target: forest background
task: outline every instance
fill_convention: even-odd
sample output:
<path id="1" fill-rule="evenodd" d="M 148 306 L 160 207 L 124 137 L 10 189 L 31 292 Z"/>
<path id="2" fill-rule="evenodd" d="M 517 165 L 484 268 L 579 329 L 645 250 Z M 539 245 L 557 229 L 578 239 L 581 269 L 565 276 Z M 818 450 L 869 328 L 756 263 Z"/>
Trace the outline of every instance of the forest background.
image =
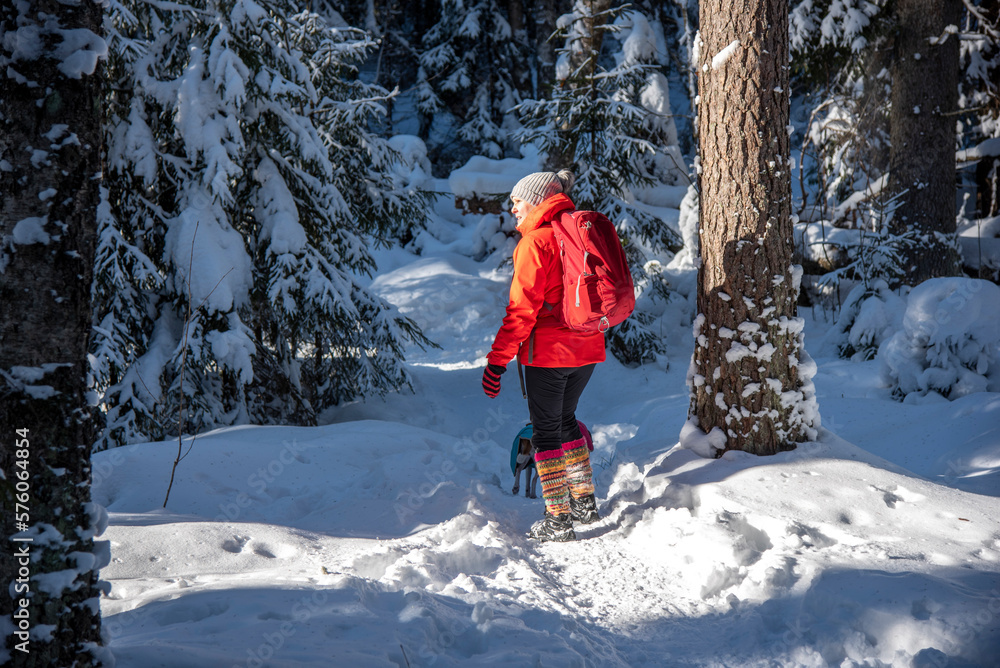
<path id="1" fill-rule="evenodd" d="M 3 599 L 9 651 L 22 610 L 38 622 L 33 641 L 72 658 L 87 646 L 98 656 L 99 570 L 109 564 L 108 544 L 93 542 L 109 518 L 89 496 L 90 450 L 169 440 L 191 453 L 191 436 L 233 425 L 317 425 L 329 410 L 413 386 L 403 352 L 459 344 L 447 333 L 437 342 L 372 286 L 393 246 L 419 256 L 448 225 L 441 206 L 479 216 L 467 255 L 502 272 L 516 236 L 506 199 L 512 184 L 526 171 L 571 167 L 579 177 L 573 195 L 578 207 L 603 211 L 617 224 L 639 293 L 636 315 L 608 335 L 609 352 L 625 367 L 669 368 L 665 335 L 697 324 L 691 280 L 699 261 L 699 75 L 725 67 L 740 41 L 702 55 L 698 4 L 684 0 L 632 3 L 479 1 L 316 3 L 240 0 L 173 3 L 110 0 L 106 3 L 7 3 L 0 7 L 0 65 L 4 66 L 0 198 L 4 237 L 0 251 L 1 424 L 18 446 L 2 450 L 5 510 L 33 499 L 35 514 L 4 512 L 7 535 L 36 545 L 35 595 L 29 603 Z M 790 85 L 772 91 L 790 102 L 793 243 L 799 270 L 788 270 L 801 304 L 829 311 L 836 322 L 823 342 L 851 360 L 881 359 L 890 394 L 903 402 L 947 400 L 999 388 L 995 285 L 1000 271 L 998 50 L 1000 7 L 995 0 L 804 0 L 787 5 L 770 0 L 760 7 L 789 9 Z M 798 396 L 814 407 L 813 365 L 806 355 L 795 359 Z M 720 448 L 684 429 L 680 444 L 708 456 Z M 929 194 L 937 218 L 929 228 L 913 205 Z M 750 383 L 741 395 L 782 394 L 770 384 Z M 18 566 L 11 552 L 0 560 L 13 588 Z M 779 327 L 799 339 L 804 322 L 787 317 Z M 736 361 L 763 353 L 733 341 Z M 755 331 L 726 329 L 717 335 L 752 339 Z M 925 315 L 934 323 L 929 332 L 910 326 Z M 944 152 L 929 133 L 944 126 Z M 959 282 L 930 283 L 925 279 L 961 275 Z M 456 292 L 428 297 L 456 301 Z"/>
<path id="2" fill-rule="evenodd" d="M 95 379 L 105 418 L 97 448 L 174 436 L 181 411 L 187 432 L 246 422 L 312 424 L 327 407 L 407 386 L 401 351 L 408 341 L 432 345 L 411 322 L 366 290 L 363 278 L 378 270 L 368 249 L 398 243 L 416 250 L 434 195 L 413 172 L 439 178 L 535 150 L 551 169 L 569 166 L 577 170 L 576 204 L 608 213 L 627 246 L 641 296 L 638 314 L 610 337 L 609 349 L 627 365 L 651 361 L 664 350 L 650 324 L 673 295 L 662 268 L 677 252 L 697 255 L 697 232 L 659 221 L 649 206 L 681 207 L 683 220 L 697 216 L 696 80 L 698 4 L 689 0 L 612 2 L 463 0 L 343 3 L 326 0 L 299 9 L 283 2 L 213 2 L 174 5 L 112 2 L 107 16 L 110 94 L 106 108 L 107 159 L 95 288 Z M 919 146 L 891 151 L 889 100 L 899 38 L 898 1 L 804 0 L 790 5 L 793 177 L 796 259 L 805 269 L 801 301 L 838 309 L 849 287 L 864 285 L 848 302 L 857 311 L 863 300 L 903 285 L 900 253 L 914 246 L 914 235 L 889 224 L 899 196 L 885 187 L 891 158 L 922 166 L 930 158 Z M 954 89 L 955 225 L 919 240 L 929 255 L 963 252 L 962 267 L 968 274 L 997 280 L 997 160 L 1000 131 L 998 4 L 990 0 L 953 2 L 960 23 L 942 25 L 937 39 L 958 41 L 960 58 L 952 79 L 917 75 L 920 86 Z M 484 215 L 480 260 L 514 234 L 503 187 L 475 182 L 456 194 L 456 206 Z M 881 342 L 876 335 L 863 346 L 869 358 Z M 859 353 L 848 341 L 844 355 Z"/>

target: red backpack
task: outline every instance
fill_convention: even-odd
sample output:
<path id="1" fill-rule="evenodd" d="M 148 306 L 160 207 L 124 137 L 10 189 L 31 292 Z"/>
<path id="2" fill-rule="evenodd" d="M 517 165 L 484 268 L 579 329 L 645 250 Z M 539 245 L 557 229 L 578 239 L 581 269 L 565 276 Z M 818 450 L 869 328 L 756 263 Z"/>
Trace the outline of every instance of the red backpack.
<path id="1" fill-rule="evenodd" d="M 635 299 L 633 282 L 624 251 L 614 226 L 606 216 L 596 211 L 574 211 L 564 213 L 552 222 L 562 261 L 564 292 L 561 311 L 562 322 L 571 329 L 586 332 L 603 332 L 627 319 L 635 308 Z"/>

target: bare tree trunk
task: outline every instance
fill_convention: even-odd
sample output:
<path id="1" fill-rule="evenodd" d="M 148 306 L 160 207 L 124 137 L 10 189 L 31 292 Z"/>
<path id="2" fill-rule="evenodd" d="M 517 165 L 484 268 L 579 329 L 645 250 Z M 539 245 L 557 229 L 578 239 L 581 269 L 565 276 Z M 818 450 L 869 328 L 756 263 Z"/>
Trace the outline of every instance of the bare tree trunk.
<path id="1" fill-rule="evenodd" d="M 939 45 L 931 42 L 944 35 L 947 26 L 959 26 L 962 0 L 897 0 L 895 12 L 897 25 L 893 58 L 890 121 L 890 138 L 889 193 L 894 194 L 904 193 L 892 221 L 893 232 L 917 231 L 920 242 L 904 250 L 904 284 L 915 285 L 931 277 L 956 275 L 960 272 L 956 238 L 955 113 L 957 109 L 959 58 L 958 38 L 953 35 Z"/>
<path id="2" fill-rule="evenodd" d="M 809 374 L 802 374 L 798 360 L 807 356 L 802 346 L 801 321 L 796 316 L 797 278 L 792 268 L 792 231 L 790 216 L 788 1 L 784 0 L 703 0 L 701 4 L 701 36 L 699 72 L 700 218 L 701 263 L 698 280 L 696 340 L 691 377 L 691 415 L 706 434 L 717 427 L 725 438 L 724 449 L 738 449 L 762 455 L 794 448 L 794 443 L 812 436 L 810 412 L 802 407 L 815 400 Z"/>
<path id="3" fill-rule="evenodd" d="M 18 666 L 99 666 L 110 656 L 102 649 L 97 572 L 107 561 L 107 543 L 95 544 L 93 537 L 102 531 L 104 512 L 90 503 L 90 459 L 93 434 L 88 397 L 88 350 L 91 327 L 90 295 L 101 168 L 101 83 L 95 67 L 102 49 L 100 4 L 92 0 L 70 3 L 59 0 L 40 0 L 29 3 L 4 3 L 0 8 L 0 78 L 0 172 L 0 275 L 0 465 L 4 473 L 0 571 L 10 595 L 0 596 L 0 613 L 14 624 L 14 633 L 5 638 L 6 649 Z M 73 40 L 86 39 L 65 61 L 56 60 L 65 30 L 73 30 Z M 37 51 L 24 43 L 37 28 Z M 21 41 L 7 38 L 20 27 Z"/>

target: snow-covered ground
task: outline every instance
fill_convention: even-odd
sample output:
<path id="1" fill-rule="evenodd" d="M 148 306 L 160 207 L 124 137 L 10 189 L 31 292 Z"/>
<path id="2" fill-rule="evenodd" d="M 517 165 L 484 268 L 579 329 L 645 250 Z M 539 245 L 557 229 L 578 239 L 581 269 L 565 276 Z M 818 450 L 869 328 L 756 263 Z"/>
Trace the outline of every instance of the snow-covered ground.
<path id="1" fill-rule="evenodd" d="M 933 668 L 1000 665 L 1000 394 L 979 392 L 948 403 L 897 403 L 880 384 L 878 362 L 852 362 L 818 356 L 817 393 L 823 420 L 819 441 L 767 459 L 732 452 L 715 461 L 677 447 L 689 400 L 684 381 L 692 346 L 689 328 L 668 332 L 670 363 L 627 369 L 611 359 L 599 367 L 581 402 L 579 416 L 594 432 L 600 523 L 578 529 L 578 542 L 540 545 L 523 536 L 542 511 L 542 500 L 511 495 L 510 445 L 528 417 L 512 364 L 499 399 L 489 400 L 480 389 L 481 368 L 506 302 L 509 275 L 497 267 L 502 248 L 482 263 L 484 224 L 465 224 L 445 213 L 421 242 L 421 257 L 399 250 L 383 252 L 376 289 L 419 323 L 441 349 L 409 351 L 415 391 L 340 407 L 315 428 L 241 426 L 200 436 L 181 465 L 166 509 L 161 509 L 177 442 L 134 445 L 95 455 L 95 499 L 110 511 L 112 562 L 101 574 L 112 585 L 101 609 L 119 667 L 405 666 L 889 666 Z M 806 345 L 813 350 L 832 323 L 806 309 Z"/>

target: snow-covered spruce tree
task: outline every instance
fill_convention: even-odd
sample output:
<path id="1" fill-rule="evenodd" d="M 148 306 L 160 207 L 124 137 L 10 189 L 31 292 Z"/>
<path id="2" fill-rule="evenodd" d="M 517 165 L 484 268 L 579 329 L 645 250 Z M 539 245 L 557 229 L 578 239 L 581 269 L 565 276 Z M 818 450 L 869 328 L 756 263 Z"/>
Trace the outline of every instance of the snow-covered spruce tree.
<path id="1" fill-rule="evenodd" d="M 888 170 L 889 126 L 885 99 L 889 93 L 888 56 L 884 49 L 887 33 L 891 27 L 885 0 L 801 0 L 793 3 L 790 12 L 790 42 L 793 72 L 793 85 L 812 110 L 805 136 L 799 173 L 804 195 L 797 211 L 811 207 L 809 219 L 821 218 L 839 226 L 854 227 L 857 222 L 857 207 L 839 207 L 857 192 L 869 190 Z M 809 183 L 805 184 L 804 165 L 810 165 Z M 817 201 L 809 202 L 809 191 L 816 191 Z M 841 212 L 847 216 L 841 220 L 834 212 Z"/>
<path id="2" fill-rule="evenodd" d="M 106 527 L 107 513 L 91 501 L 92 402 L 89 387 L 88 343 L 91 335 L 90 292 L 99 202 L 102 88 L 98 62 L 107 52 L 101 29 L 102 3 L 43 1 L 0 4 L 0 305 L 0 507 L 2 511 L 0 560 L 3 588 L 0 605 L 0 664 L 30 667 L 113 665 L 114 660 L 102 641 L 98 571 L 109 562 L 108 542 L 93 540 Z"/>
<path id="3" fill-rule="evenodd" d="M 548 157 L 550 168 L 572 167 L 578 178 L 571 194 L 578 208 L 602 211 L 614 222 L 623 240 L 637 286 L 649 301 L 670 299 L 667 282 L 650 256 L 663 256 L 681 249 L 681 240 L 664 222 L 635 205 L 634 190 L 663 183 L 675 184 L 686 178 L 670 112 L 667 82 L 656 62 L 656 44 L 663 41 L 641 13 L 607 9 L 609 3 L 577 1 L 572 12 L 559 18 L 559 27 L 565 42 L 557 66 L 557 81 L 550 100 L 527 100 L 515 109 L 524 127 L 518 134 L 519 141 L 536 144 Z M 608 347 L 622 363 L 635 364 L 654 360 L 664 349 L 658 333 L 651 328 L 654 319 L 649 310 L 637 309 L 635 314 L 608 334 Z M 615 48 L 619 49 L 602 60 L 602 51 Z M 618 40 L 604 39 L 608 33 L 614 33 Z"/>
<path id="4" fill-rule="evenodd" d="M 960 48 L 959 108 L 966 111 L 960 121 L 961 146 L 973 148 L 979 156 L 975 171 L 977 198 L 975 203 L 979 219 L 1000 215 L 1000 86 L 996 83 L 1000 78 L 1000 3 L 987 0 L 965 0 L 961 31 L 957 34 L 942 34 L 941 39 L 958 39 Z"/>
<path id="5" fill-rule="evenodd" d="M 801 269 L 792 266 L 792 241 L 789 136 L 788 4 L 783 0 L 704 0 L 701 5 L 699 81 L 700 203 L 701 263 L 698 274 L 697 313 L 694 330 L 695 344 L 688 380 L 691 393 L 689 420 L 682 434 L 682 442 L 692 448 L 707 441 L 714 452 L 735 449 L 763 455 L 794 448 L 795 443 L 815 438 L 819 420 L 812 378 L 816 369 L 803 344 L 803 320 L 795 315 Z"/>
<path id="6" fill-rule="evenodd" d="M 558 19 L 572 4 L 572 0 L 529 0 L 530 9 L 526 18 L 526 23 L 531 36 L 530 51 L 535 61 L 529 95 L 525 95 L 526 99 L 533 97 L 546 97 L 549 88 L 554 80 L 557 57 L 555 40 L 550 39 L 556 30 Z M 514 4 L 518 0 L 511 0 Z"/>
<path id="7" fill-rule="evenodd" d="M 694 154 L 697 143 L 696 126 L 690 110 L 694 110 L 697 93 L 697 78 L 693 64 L 695 56 L 695 38 L 698 27 L 698 0 L 671 0 L 667 3 L 660 0 L 639 0 L 629 4 L 647 18 L 655 39 L 655 58 L 663 74 L 669 78 L 672 74 L 684 88 L 686 93 L 688 109 L 674 116 L 674 124 L 679 130 L 677 144 L 682 154 Z"/>
<path id="8" fill-rule="evenodd" d="M 375 267 L 368 249 L 423 219 L 420 195 L 397 191 L 388 170 L 396 155 L 368 128 L 384 111 L 385 90 L 358 82 L 355 66 L 374 45 L 357 30 L 328 28 L 320 17 L 270 0 L 209 0 L 186 4 L 111 3 L 109 76 L 114 93 L 108 104 L 106 200 L 102 209 L 97 275 L 95 365 L 108 420 L 100 444 L 104 446 L 176 434 L 183 406 L 185 432 L 238 423 L 313 422 L 316 412 L 345 399 L 385 392 L 408 382 L 400 360 L 403 340 L 424 341 L 414 325 L 366 289 L 360 279 Z"/>
<path id="9" fill-rule="evenodd" d="M 441 0 L 440 20 L 424 35 L 417 79 L 418 109 L 425 118 L 423 139 L 427 142 L 434 161 L 445 173 L 462 164 L 473 154 L 502 159 L 511 149 L 509 138 L 510 128 L 504 126 L 506 112 L 518 103 L 527 73 L 522 66 L 526 50 L 522 30 L 516 37 L 509 22 L 505 3 L 495 0 Z"/>
<path id="10" fill-rule="evenodd" d="M 412 103 L 404 94 L 416 84 L 421 41 L 424 34 L 437 23 L 440 10 L 440 0 L 367 0 L 363 2 L 356 0 L 314 0 L 308 7 L 318 13 L 329 18 L 333 25 L 348 25 L 363 28 L 378 44 L 377 49 L 369 54 L 368 62 L 362 68 L 373 82 L 391 90 L 397 88 L 405 93 L 390 100 L 390 110 L 398 105 L 395 113 L 400 121 L 407 122 L 412 110 Z"/>

